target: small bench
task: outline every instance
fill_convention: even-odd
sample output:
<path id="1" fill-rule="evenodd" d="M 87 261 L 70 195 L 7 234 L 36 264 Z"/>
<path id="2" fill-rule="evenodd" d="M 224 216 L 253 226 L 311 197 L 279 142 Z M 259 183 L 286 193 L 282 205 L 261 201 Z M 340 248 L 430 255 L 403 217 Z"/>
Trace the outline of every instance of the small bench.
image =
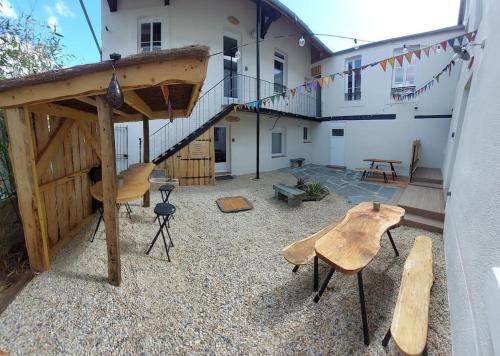
<path id="1" fill-rule="evenodd" d="M 361 180 L 364 180 L 370 176 L 375 174 L 382 175 L 384 179 L 384 182 L 387 183 L 388 181 L 387 175 L 391 175 L 393 180 L 395 180 L 394 172 L 390 170 L 384 170 L 376 168 L 358 168 L 357 171 L 359 171 L 363 172 L 362 175 Z"/>
<path id="2" fill-rule="evenodd" d="M 295 159 L 290 159 L 290 165 L 292 168 L 303 167 L 305 160 L 305 158 L 293 158 Z"/>
<path id="3" fill-rule="evenodd" d="M 418 236 L 415 241 L 414 245 L 405 263 L 398 297 L 394 312 L 391 326 L 381 344 L 385 347 L 392 336 L 397 347 L 404 353 L 408 355 L 426 355 L 427 351 L 426 347 L 428 328 L 428 319 L 430 299 L 430 291 L 433 284 L 432 257 L 432 239 L 426 236 Z"/>
<path id="4" fill-rule="evenodd" d="M 289 206 L 296 206 L 300 205 L 302 201 L 302 197 L 306 194 L 304 191 L 297 188 L 280 183 L 272 186 L 275 192 L 275 197 L 282 200 L 287 200 Z"/>

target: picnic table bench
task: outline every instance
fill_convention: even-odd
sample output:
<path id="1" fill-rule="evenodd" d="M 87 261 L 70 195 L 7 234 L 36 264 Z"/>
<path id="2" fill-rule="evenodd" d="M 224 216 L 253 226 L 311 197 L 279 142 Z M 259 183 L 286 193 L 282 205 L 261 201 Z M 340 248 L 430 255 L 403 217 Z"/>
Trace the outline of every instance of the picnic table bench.
<path id="1" fill-rule="evenodd" d="M 300 205 L 302 201 L 302 197 L 306 194 L 304 191 L 294 187 L 280 183 L 272 186 L 275 192 L 275 197 L 282 200 L 287 200 L 288 206 L 296 206 Z"/>
<path id="2" fill-rule="evenodd" d="M 414 245 L 405 263 L 398 297 L 395 308 L 391 326 L 382 342 L 383 346 L 387 346 L 388 342 L 392 336 L 397 347 L 403 352 L 408 355 L 427 355 L 426 348 L 428 328 L 428 319 L 430 299 L 430 291 L 433 283 L 432 260 L 432 239 L 426 236 L 418 236 L 415 241 Z"/>
<path id="3" fill-rule="evenodd" d="M 290 164 L 292 168 L 298 167 L 302 167 L 304 165 L 305 159 L 306 158 L 292 158 L 294 159 L 290 159 Z"/>
<path id="4" fill-rule="evenodd" d="M 383 176 L 384 180 L 385 183 L 389 182 L 388 181 L 387 175 L 391 175 L 393 180 L 395 180 L 395 173 L 391 170 L 386 170 L 375 168 L 358 168 L 357 171 L 361 171 L 362 173 L 361 179 L 362 181 L 369 177 L 371 175 L 378 174 Z"/>

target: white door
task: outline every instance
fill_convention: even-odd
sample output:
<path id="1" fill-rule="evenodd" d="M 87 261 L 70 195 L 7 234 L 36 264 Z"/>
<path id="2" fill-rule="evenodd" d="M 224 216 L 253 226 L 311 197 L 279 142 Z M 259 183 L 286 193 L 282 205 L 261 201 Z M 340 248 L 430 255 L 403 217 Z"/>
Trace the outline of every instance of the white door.
<path id="1" fill-rule="evenodd" d="M 345 138 L 344 134 L 345 128 L 345 124 L 335 124 L 331 126 L 330 136 L 331 134 L 330 155 L 330 164 L 333 166 L 345 166 Z"/>
<path id="2" fill-rule="evenodd" d="M 229 126 L 224 126 L 214 126 L 214 140 L 215 162 L 215 173 L 231 173 L 230 164 L 230 143 Z"/>

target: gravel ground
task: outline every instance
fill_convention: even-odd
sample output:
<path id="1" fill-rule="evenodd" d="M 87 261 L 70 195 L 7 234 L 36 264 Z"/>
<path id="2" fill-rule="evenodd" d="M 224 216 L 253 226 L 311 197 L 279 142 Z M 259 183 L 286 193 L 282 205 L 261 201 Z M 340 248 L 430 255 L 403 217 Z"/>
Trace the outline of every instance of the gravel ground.
<path id="1" fill-rule="evenodd" d="M 335 274 L 320 302 L 315 305 L 312 300 L 312 266 L 303 267 L 295 274 L 281 256 L 282 248 L 313 233 L 344 214 L 350 206 L 339 196 L 331 194 L 319 202 L 307 202 L 296 208 L 291 208 L 273 198 L 272 184 L 278 182 L 294 183 L 295 179 L 288 173 L 276 171 L 263 174 L 260 181 L 253 181 L 251 175 L 220 182 L 215 186 L 179 187 L 172 193 L 171 200 L 178 208 L 171 230 L 175 246 L 171 250 L 172 263 L 167 263 L 162 244 L 158 243 L 148 257 L 144 253 L 156 231 L 151 208 L 133 207 L 132 222 L 121 212 L 122 287 L 116 288 L 106 284 L 106 252 L 104 234 L 100 231 L 94 243 L 87 242 L 94 224 L 89 226 L 54 258 L 51 270 L 34 278 L 0 317 L 0 349 L 15 354 L 157 354 L 161 353 L 210 354 L 386 354 L 380 343 L 390 323 L 404 261 L 416 237 L 424 231 L 403 227 L 394 230 L 393 235 L 402 257 L 396 258 L 387 238 L 383 237 L 381 251 L 363 273 L 371 342 L 369 347 L 364 347 L 356 277 Z M 430 354 L 451 354 L 443 240 L 440 234 L 426 233 L 434 240 L 434 267 L 435 281 L 432 293 L 428 347 Z M 222 214 L 214 202 L 218 197 L 244 195 L 254 204 L 254 210 L 233 214 Z M 386 351 L 391 354 L 396 352 L 392 341 Z M 159 193 L 152 193 L 152 202 L 160 201 Z M 319 272 L 324 275 L 328 269 L 322 265 Z"/>

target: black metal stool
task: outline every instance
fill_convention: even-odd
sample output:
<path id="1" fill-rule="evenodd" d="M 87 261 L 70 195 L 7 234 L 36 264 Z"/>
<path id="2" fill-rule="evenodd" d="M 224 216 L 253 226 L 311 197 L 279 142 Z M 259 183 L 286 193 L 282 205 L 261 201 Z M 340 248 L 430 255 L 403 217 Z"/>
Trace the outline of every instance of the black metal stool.
<path id="1" fill-rule="evenodd" d="M 171 184 L 164 184 L 159 187 L 159 190 L 161 194 L 163 203 L 169 203 L 169 197 L 172 192 L 175 188 L 175 186 Z M 158 218 L 158 216 L 156 216 L 153 222 L 154 224 Z M 172 217 L 173 219 L 173 214 Z"/>
<path id="2" fill-rule="evenodd" d="M 154 238 L 150 246 L 146 252 L 146 255 L 148 255 L 155 243 L 161 233 L 163 240 L 167 256 L 168 261 L 170 262 L 169 251 L 169 247 L 166 241 L 165 236 L 162 229 L 165 229 L 168 235 L 170 242 L 170 247 L 174 247 L 169 231 L 169 227 L 167 223 L 172 215 L 174 214 L 176 210 L 175 206 L 169 203 L 158 203 L 155 207 L 154 211 L 157 216 L 157 219 L 159 223 L 159 229 Z"/>

